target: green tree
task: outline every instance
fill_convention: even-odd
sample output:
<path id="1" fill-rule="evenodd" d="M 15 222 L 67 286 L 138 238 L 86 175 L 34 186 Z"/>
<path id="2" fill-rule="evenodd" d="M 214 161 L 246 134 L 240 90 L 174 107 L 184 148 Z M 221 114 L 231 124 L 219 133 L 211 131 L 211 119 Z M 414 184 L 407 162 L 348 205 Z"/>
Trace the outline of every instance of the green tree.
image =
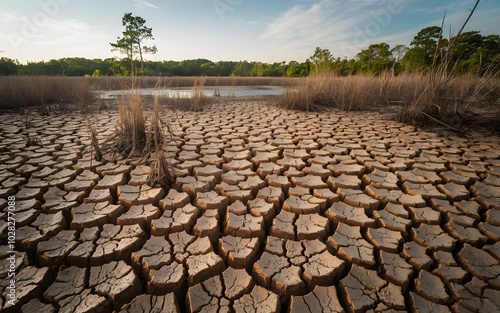
<path id="1" fill-rule="evenodd" d="M 213 69 L 211 75 L 216 76 L 230 76 L 233 72 L 236 66 L 237 62 L 229 61 L 219 61 L 215 63 L 214 62 Z"/>
<path id="2" fill-rule="evenodd" d="M 460 36 L 451 39 L 454 43 L 452 49 L 452 53 L 451 57 L 452 65 L 454 65 L 456 70 L 461 73 L 465 73 L 478 70 L 483 60 L 482 59 L 482 55 L 479 60 L 475 60 L 473 57 L 478 51 L 482 51 L 486 38 L 481 35 L 479 31 L 471 31 L 467 32 L 463 32 Z"/>
<path id="3" fill-rule="evenodd" d="M 458 37 L 456 39 L 453 46 L 453 52 L 454 60 L 466 60 L 470 59 L 475 52 L 482 47 L 484 42 L 484 38 L 479 31 L 470 31 L 468 32 L 464 32 Z"/>
<path id="4" fill-rule="evenodd" d="M 231 75 L 236 76 L 251 76 L 251 72 L 253 67 L 252 63 L 249 62 L 245 60 L 246 61 L 241 61 L 236 64 Z"/>
<path id="5" fill-rule="evenodd" d="M 251 76 L 256 76 L 260 77 L 264 76 L 265 68 L 265 64 L 264 64 L 260 62 L 255 62 L 252 69 L 250 73 Z"/>
<path id="6" fill-rule="evenodd" d="M 264 65 L 264 69 L 263 76 L 274 77 L 278 77 L 285 76 L 286 74 L 286 62 L 277 62 L 270 64 L 266 64 Z"/>
<path id="7" fill-rule="evenodd" d="M 333 71 L 334 71 L 336 75 L 343 76 L 347 76 L 352 75 L 356 73 L 356 61 L 357 60 L 344 58 L 345 59 L 337 58 L 333 63 Z"/>
<path id="8" fill-rule="evenodd" d="M 434 26 L 425 28 L 418 32 L 418 33 L 414 38 L 411 43 L 410 43 L 412 47 L 422 49 L 424 53 L 424 57 L 430 61 L 435 53 L 439 38 L 441 37 L 442 30 L 441 27 Z"/>
<path id="9" fill-rule="evenodd" d="M 485 37 L 484 36 L 483 45 L 471 58 L 471 59 L 475 58 L 481 60 L 480 65 L 481 63 L 481 70 L 483 73 L 486 69 L 493 68 L 500 68 L 500 35 L 489 35 Z"/>
<path id="10" fill-rule="evenodd" d="M 332 60 L 333 62 L 333 57 L 331 53 L 328 49 L 321 49 L 320 47 L 316 47 L 314 54 L 309 58 L 309 59 L 313 66 L 314 67 L 310 70 L 313 70 L 313 68 L 315 73 L 327 72 L 331 70 Z"/>
<path id="11" fill-rule="evenodd" d="M 448 41 L 441 37 L 442 31 L 441 27 L 433 26 L 425 28 L 418 32 L 418 33 L 411 42 L 411 47 L 407 53 L 404 56 L 402 60 L 402 66 L 406 69 L 413 71 L 417 71 L 424 70 L 428 67 L 433 64 L 434 61 L 439 62 L 440 53 L 440 49 L 444 50 L 447 45 Z M 436 60 L 433 59 L 437 56 Z"/>
<path id="12" fill-rule="evenodd" d="M 381 43 L 377 44 L 371 44 L 368 48 L 363 50 L 357 54 L 358 71 L 361 72 L 376 74 L 377 75 L 388 69 L 392 66 L 392 55 L 390 47 L 387 43 Z"/>
<path id="13" fill-rule="evenodd" d="M 286 75 L 288 77 L 298 77 L 307 76 L 307 71 L 306 64 L 304 63 L 300 63 L 296 61 L 290 61 L 287 66 Z"/>
<path id="14" fill-rule="evenodd" d="M 112 51 L 117 51 L 126 55 L 130 62 L 130 74 L 134 75 L 136 71 L 134 65 L 134 61 L 138 53 L 141 66 L 141 74 L 144 74 L 144 61 L 143 54 L 155 54 L 157 50 L 156 46 L 145 46 L 144 43 L 147 40 L 154 40 L 152 33 L 152 29 L 145 26 L 146 21 L 141 17 L 132 15 L 132 13 L 126 13 L 122 19 L 122 25 L 126 28 L 122 33 L 124 37 L 118 37 L 116 43 L 109 43 L 112 47 Z"/>
<path id="15" fill-rule="evenodd" d="M 18 74 L 19 66 L 19 61 L 15 60 L 9 58 L 3 57 L 1 58 L 0 59 L 0 76 L 4 76 L 14 75 Z"/>
<path id="16" fill-rule="evenodd" d="M 500 68 L 500 35 L 495 35 L 481 36 L 481 42 L 478 46 L 478 39 L 477 35 L 472 35 L 475 37 L 470 44 L 476 48 L 474 49 L 467 49 L 470 47 L 467 47 L 462 55 L 467 56 L 467 58 L 462 59 L 460 63 L 460 73 L 475 72 L 482 75 L 487 71 L 496 68 Z M 470 41 L 471 37 L 456 41 L 461 45 L 464 45 L 459 41 Z M 459 53 L 459 48 L 457 48 L 455 53 Z"/>
<path id="17" fill-rule="evenodd" d="M 331 63 L 333 59 L 333 57 L 331 53 L 328 49 L 321 49 L 320 47 L 316 47 L 314 53 L 309 59 L 312 64 L 314 72 L 317 73 L 330 70 Z"/>

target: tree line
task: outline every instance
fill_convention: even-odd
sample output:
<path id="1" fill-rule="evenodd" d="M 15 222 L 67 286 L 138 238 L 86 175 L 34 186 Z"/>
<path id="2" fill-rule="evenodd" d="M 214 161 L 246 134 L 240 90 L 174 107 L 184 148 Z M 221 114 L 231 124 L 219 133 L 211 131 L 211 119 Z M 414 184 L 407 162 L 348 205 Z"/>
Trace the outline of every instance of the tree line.
<path id="1" fill-rule="evenodd" d="M 493 68 L 500 66 L 500 35 L 482 36 L 479 31 L 470 31 L 462 33 L 456 40 L 443 38 L 441 27 L 434 26 L 421 29 L 408 46 L 398 45 L 391 47 L 386 43 L 373 44 L 361 51 L 353 58 L 335 58 L 330 50 L 317 47 L 312 56 L 303 62 L 294 61 L 269 63 L 242 61 L 220 61 L 216 62 L 206 59 L 195 59 L 179 61 L 145 61 L 143 54 L 156 52 L 156 47 L 137 46 L 138 42 L 127 39 L 127 32 L 134 32 L 126 27 L 123 37 L 119 37 L 116 43 L 111 44 L 113 49 L 126 54 L 124 58 L 91 59 L 81 58 L 66 58 L 21 64 L 16 60 L 4 57 L 0 58 L 0 75 L 118 76 L 127 76 L 131 74 L 153 76 L 245 76 L 299 77 L 326 71 L 344 76 L 348 75 L 367 74 L 378 75 L 387 71 L 391 71 L 397 74 L 404 72 L 419 73 L 425 72 L 434 63 L 439 63 L 444 52 L 451 58 L 454 69 L 458 74 L 471 73 L 483 74 Z M 151 29 L 144 26 L 144 20 L 133 20 L 134 16 L 128 16 L 138 27 L 142 27 L 146 34 L 146 39 L 152 39 Z M 140 70 L 133 64 L 136 59 L 140 61 Z M 448 45 L 450 41 L 454 41 L 453 46 Z"/>

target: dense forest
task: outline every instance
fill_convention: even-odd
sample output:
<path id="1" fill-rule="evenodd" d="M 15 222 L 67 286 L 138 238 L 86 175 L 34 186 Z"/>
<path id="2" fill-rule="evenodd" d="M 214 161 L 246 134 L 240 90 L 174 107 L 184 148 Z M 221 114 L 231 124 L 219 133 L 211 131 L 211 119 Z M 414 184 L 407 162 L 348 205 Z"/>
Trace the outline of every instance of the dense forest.
<path id="1" fill-rule="evenodd" d="M 312 56 L 302 63 L 297 61 L 269 63 L 241 61 L 221 61 L 215 62 L 205 59 L 196 59 L 180 61 L 144 61 L 143 75 L 154 76 L 268 76 L 277 77 L 298 77 L 324 71 L 334 72 L 338 75 L 372 74 L 377 75 L 387 71 L 393 71 L 397 74 L 403 72 L 416 72 L 423 73 L 435 62 L 439 62 L 440 55 L 450 47 L 449 43 L 456 38 L 445 39 L 441 35 L 441 27 L 434 26 L 425 28 L 418 32 L 408 47 L 404 45 L 398 45 L 391 47 L 386 43 L 373 44 L 358 53 L 355 58 L 351 59 L 335 57 L 330 50 L 317 47 Z M 16 60 L 4 57 L 0 59 L 0 75 L 34 75 L 67 76 L 130 76 L 130 60 L 126 58 L 122 59 L 111 58 L 103 59 L 67 58 L 21 64 Z M 472 73 L 483 74 L 492 68 L 500 65 L 500 35 L 483 36 L 477 31 L 469 31 L 461 34 L 454 42 L 451 55 L 453 62 L 447 63 L 455 65 L 453 69 L 457 74 Z"/>

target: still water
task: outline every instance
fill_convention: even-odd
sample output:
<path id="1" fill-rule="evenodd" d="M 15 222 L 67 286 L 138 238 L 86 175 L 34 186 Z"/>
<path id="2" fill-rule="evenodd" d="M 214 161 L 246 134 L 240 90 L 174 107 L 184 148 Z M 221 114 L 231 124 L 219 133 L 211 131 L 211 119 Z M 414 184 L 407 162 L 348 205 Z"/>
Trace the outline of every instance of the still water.
<path id="1" fill-rule="evenodd" d="M 229 86 L 213 87 L 203 87 L 203 95 L 209 97 L 214 96 L 216 92 L 219 95 L 223 97 L 231 96 L 235 97 L 264 96 L 270 95 L 274 96 L 283 94 L 287 91 L 287 87 L 279 86 L 237 86 L 233 87 Z M 170 88 L 160 89 L 148 88 L 140 89 L 140 94 L 146 96 L 152 96 L 156 94 L 161 97 L 184 98 L 192 97 L 194 91 L 189 87 L 184 88 Z M 100 92 L 100 97 L 103 99 L 111 99 L 125 95 L 126 95 L 132 92 L 131 90 L 115 90 L 111 91 L 104 91 Z"/>

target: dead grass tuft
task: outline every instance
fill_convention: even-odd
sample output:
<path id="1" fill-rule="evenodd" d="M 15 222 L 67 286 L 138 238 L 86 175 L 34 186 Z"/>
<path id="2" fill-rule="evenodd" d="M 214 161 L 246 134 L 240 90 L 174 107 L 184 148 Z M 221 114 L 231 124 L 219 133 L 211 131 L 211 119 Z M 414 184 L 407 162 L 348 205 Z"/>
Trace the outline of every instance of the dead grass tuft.
<path id="1" fill-rule="evenodd" d="M 144 105 L 141 101 L 140 92 L 137 90 L 133 90 L 127 97 L 123 96 L 118 100 L 119 117 L 117 126 L 114 134 L 107 139 L 103 146 L 103 150 L 112 154 L 113 156 L 118 155 L 125 158 L 136 157 L 144 157 L 145 153 L 150 152 L 145 149 L 147 145 L 147 141 L 146 126 L 144 114 Z"/>
<path id="2" fill-rule="evenodd" d="M 151 169 L 149 179 L 148 178 L 150 185 L 160 184 L 163 188 L 168 188 L 172 186 L 175 180 L 173 166 L 165 154 L 165 147 L 170 142 L 175 142 L 175 137 L 169 124 L 165 122 L 161 119 L 160 112 L 161 111 L 159 97 L 158 93 L 156 93 L 154 99 L 154 107 L 149 129 L 147 143 L 148 145 L 147 150 L 154 151 L 153 160 L 150 165 Z"/>
<path id="3" fill-rule="evenodd" d="M 140 90 L 136 89 L 130 92 L 127 97 L 123 96 L 118 100 L 119 116 L 117 125 L 114 133 L 110 137 L 109 136 L 101 147 L 102 153 L 110 155 L 115 159 L 139 158 L 139 163 L 149 164 L 151 168 L 150 176 L 148 180 L 150 185 L 154 185 L 158 184 L 167 189 L 173 184 L 175 179 L 172 165 L 166 157 L 164 149 L 171 142 L 175 140 L 174 134 L 168 123 L 164 122 L 161 115 L 161 106 L 158 94 L 155 94 L 152 114 L 145 116 L 145 104 L 141 99 Z"/>
<path id="4" fill-rule="evenodd" d="M 172 164 L 167 158 L 163 147 L 159 147 L 154 154 L 153 160 L 150 165 L 151 169 L 150 174 L 148 178 L 148 183 L 152 186 L 158 184 L 166 189 L 170 188 L 175 182 L 175 178 Z"/>
<path id="5" fill-rule="evenodd" d="M 198 112 L 202 111 L 203 105 L 205 101 L 204 88 L 206 78 L 203 76 L 194 79 L 192 87 L 192 95 L 190 99 L 190 107 L 191 111 Z"/>

